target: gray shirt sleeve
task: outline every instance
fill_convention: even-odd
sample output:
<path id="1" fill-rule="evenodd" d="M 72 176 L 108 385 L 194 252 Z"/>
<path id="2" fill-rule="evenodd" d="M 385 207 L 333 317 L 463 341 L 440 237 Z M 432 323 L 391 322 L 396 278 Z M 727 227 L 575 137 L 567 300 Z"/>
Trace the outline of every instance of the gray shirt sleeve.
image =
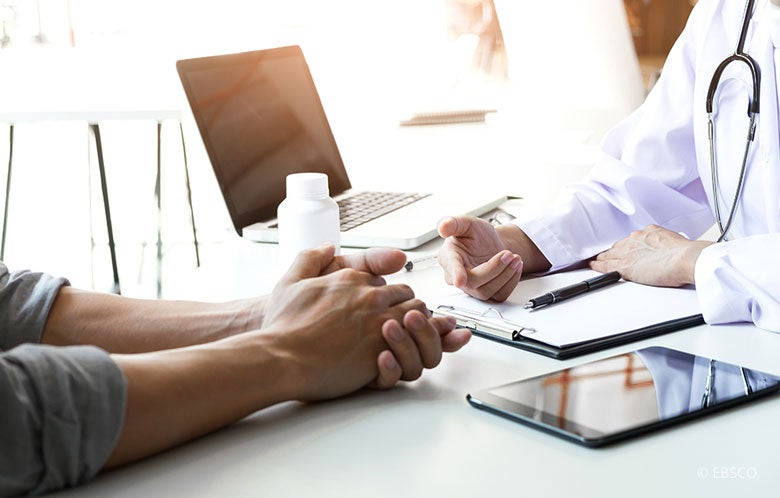
<path id="1" fill-rule="evenodd" d="M 0 496 L 13 496 L 21 494 L 39 494 L 78 484 L 88 480 L 98 473 L 114 448 L 122 426 L 125 406 L 126 388 L 124 376 L 119 368 L 104 351 L 92 346 L 58 347 L 39 345 L 23 345 L 0 355 L 0 447 Z"/>
<path id="2" fill-rule="evenodd" d="M 56 347 L 27 343 L 39 341 L 47 316 L 61 286 L 67 284 L 66 280 L 29 272 L 9 273 L 0 262 L 0 449 L 0 496 L 13 496 L 21 494 L 39 494 L 84 482 L 92 477 L 100 470 L 116 444 L 122 426 L 126 400 L 126 381 L 121 370 L 104 350 L 92 346 Z"/>
<path id="3" fill-rule="evenodd" d="M 11 273 L 4 264 L 0 261 L 0 351 L 7 350 L 19 344 L 30 342 L 38 343 L 51 307 L 61 287 L 68 284 L 67 280 L 25 270 Z"/>

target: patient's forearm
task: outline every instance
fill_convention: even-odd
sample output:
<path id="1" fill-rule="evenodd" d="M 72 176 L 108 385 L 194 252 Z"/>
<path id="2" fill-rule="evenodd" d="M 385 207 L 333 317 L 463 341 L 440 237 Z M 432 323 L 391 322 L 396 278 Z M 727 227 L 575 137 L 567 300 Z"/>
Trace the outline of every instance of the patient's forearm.
<path id="1" fill-rule="evenodd" d="M 114 359 L 123 371 L 127 381 L 127 403 L 123 428 L 118 442 L 106 465 L 107 468 L 130 462 L 175 446 L 228 425 L 262 408 L 294 397 L 293 378 L 282 373 L 286 371 L 281 359 L 272 355 L 263 343 L 264 338 L 258 334 L 247 334 L 214 343 L 175 350 L 133 355 L 114 355 Z"/>
<path id="2" fill-rule="evenodd" d="M 74 289 L 66 287 L 61 289 L 47 320 L 41 342 L 54 345 L 93 344 L 113 353 L 136 353 L 181 347 L 209 342 L 250 330 L 259 328 L 262 324 L 264 299 L 247 300 L 216 304 L 179 301 L 160 301 L 135 299 Z"/>

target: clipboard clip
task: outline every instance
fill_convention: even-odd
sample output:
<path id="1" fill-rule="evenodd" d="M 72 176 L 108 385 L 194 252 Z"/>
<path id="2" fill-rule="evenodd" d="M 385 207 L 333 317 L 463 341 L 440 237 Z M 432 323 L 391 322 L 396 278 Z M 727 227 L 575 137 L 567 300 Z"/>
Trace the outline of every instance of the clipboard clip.
<path id="1" fill-rule="evenodd" d="M 523 325 L 505 318 L 499 310 L 493 307 L 488 307 L 481 311 L 474 310 L 448 305 L 439 305 L 436 310 L 441 310 L 450 315 L 463 320 L 462 325 L 478 330 L 479 320 L 485 318 L 491 318 L 500 320 L 511 329 L 511 339 L 518 342 L 524 338 L 520 335 L 524 332 L 530 334 L 534 334 L 537 330 L 533 328 L 523 326 Z"/>

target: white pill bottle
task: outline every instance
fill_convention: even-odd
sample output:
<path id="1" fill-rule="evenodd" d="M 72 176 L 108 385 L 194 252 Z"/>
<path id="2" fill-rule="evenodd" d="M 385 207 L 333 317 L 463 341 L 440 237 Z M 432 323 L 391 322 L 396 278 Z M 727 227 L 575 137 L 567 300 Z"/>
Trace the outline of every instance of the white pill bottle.
<path id="1" fill-rule="evenodd" d="M 339 207 L 337 203 L 329 197 L 328 176 L 322 173 L 296 173 L 286 177 L 286 197 L 277 209 L 279 248 L 279 262 L 281 271 L 286 271 L 300 251 L 316 247 L 326 242 L 331 242 L 336 246 L 336 254 L 339 254 L 340 238 Z"/>

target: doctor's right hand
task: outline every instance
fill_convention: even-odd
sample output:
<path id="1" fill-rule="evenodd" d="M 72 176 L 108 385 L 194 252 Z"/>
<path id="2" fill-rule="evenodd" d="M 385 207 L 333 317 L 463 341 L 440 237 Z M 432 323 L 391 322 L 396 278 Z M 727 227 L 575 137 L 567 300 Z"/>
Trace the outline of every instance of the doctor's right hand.
<path id="1" fill-rule="evenodd" d="M 446 282 L 457 287 L 473 297 L 484 300 L 504 301 L 508 298 L 520 279 L 523 268 L 523 261 L 520 255 L 513 253 L 495 227 L 488 222 L 479 218 L 463 216 L 445 218 L 439 222 L 438 229 L 439 235 L 445 239 L 438 256 L 440 266 L 444 269 Z M 515 225 L 501 228 L 521 231 Z"/>

